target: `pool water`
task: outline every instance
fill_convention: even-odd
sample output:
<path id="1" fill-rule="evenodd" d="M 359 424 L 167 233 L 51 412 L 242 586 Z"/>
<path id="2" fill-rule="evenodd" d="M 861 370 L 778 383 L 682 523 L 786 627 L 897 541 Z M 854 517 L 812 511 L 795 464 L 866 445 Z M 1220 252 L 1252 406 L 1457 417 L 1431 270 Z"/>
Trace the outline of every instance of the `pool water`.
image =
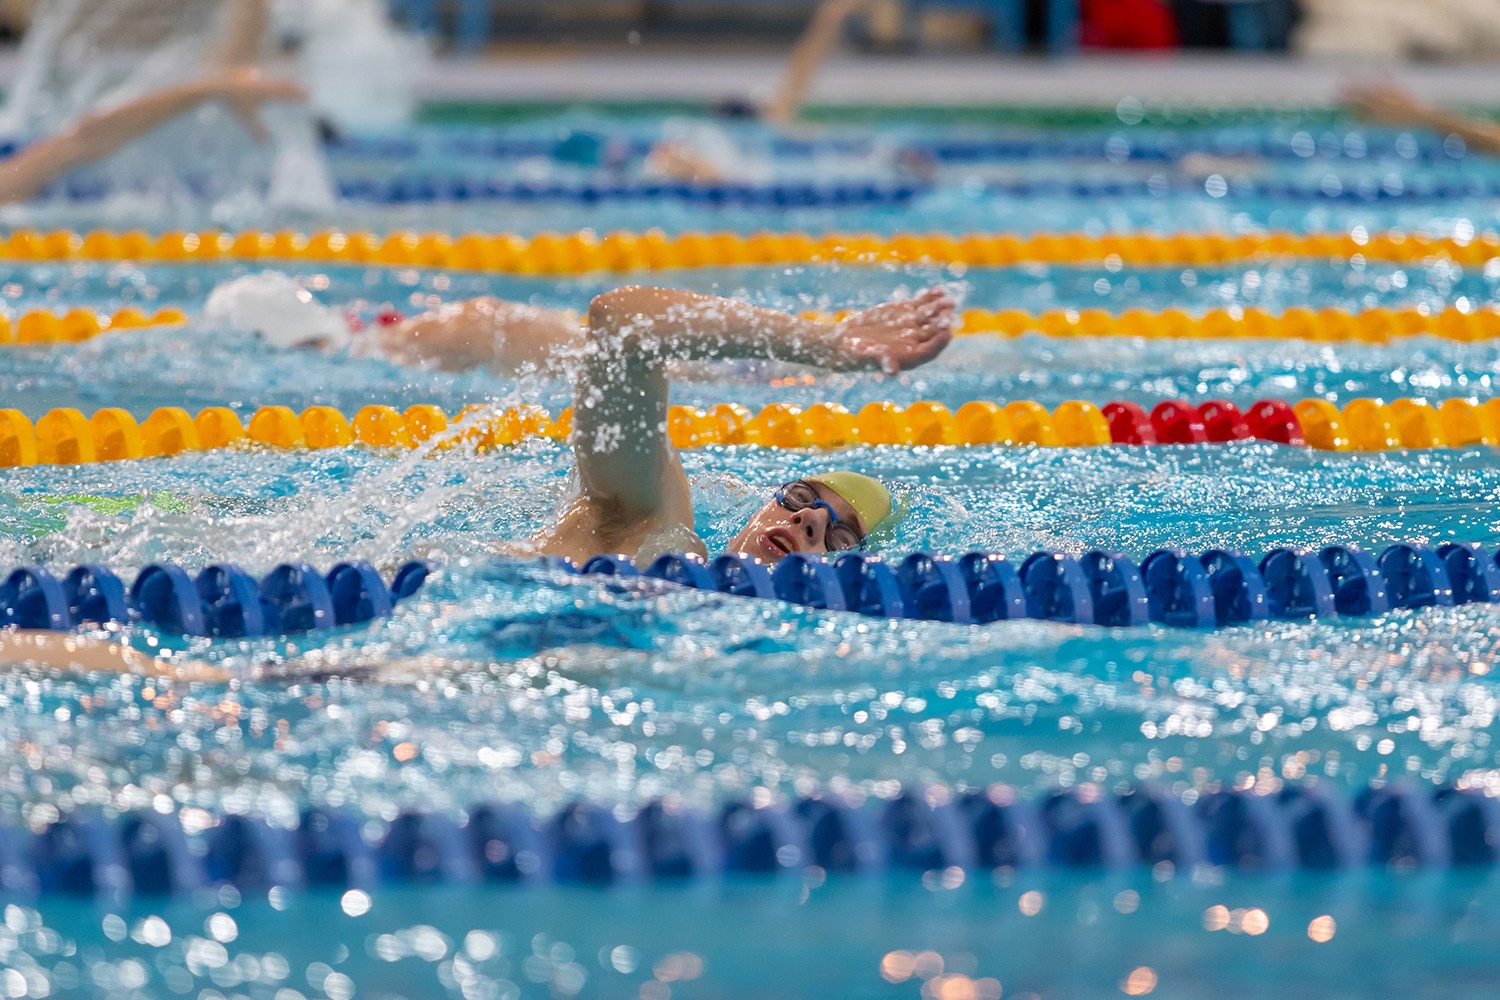
<path id="1" fill-rule="evenodd" d="M 184 640 L 129 626 L 127 641 L 221 664 L 235 680 L 194 684 L 16 669 L 0 673 L 0 818 L 9 829 L 144 810 L 179 815 L 197 845 L 220 816 L 250 813 L 289 828 L 308 807 L 351 817 L 371 844 L 411 809 L 463 818 L 481 803 L 522 803 L 540 820 L 583 800 L 625 819 L 658 799 L 706 816 L 740 801 L 774 805 L 822 794 L 863 802 L 866 815 L 904 791 L 955 797 L 1003 783 L 1025 802 L 1156 788 L 1188 804 L 1223 790 L 1307 785 L 1346 803 L 1369 788 L 1500 790 L 1494 663 L 1500 651 L 1500 610 L 1480 605 L 1195 632 L 1152 626 L 1127 632 L 1025 621 L 978 627 L 870 619 L 493 562 L 496 544 L 525 537 L 568 493 L 568 449 L 540 439 L 498 453 L 226 450 L 123 463 L 8 469 L 0 483 L 0 551 L 7 566 L 235 561 L 256 573 L 293 556 L 325 567 L 353 555 L 388 569 L 415 556 L 443 566 L 388 622 L 268 640 Z M 844 873 L 785 860 L 780 876 L 585 887 L 331 885 L 120 898 L 13 897 L 0 930 L 0 990 L 11 996 L 807 997 L 1160 996 L 1481 996 L 1500 970 L 1500 926 L 1489 872 L 1416 859 L 1334 872 L 1253 872 L 1214 863 Z M 1246 441 L 1235 445 L 1134 448 L 861 448 L 828 454 L 718 446 L 684 453 L 700 534 L 719 549 L 772 487 L 797 474 L 851 465 L 893 482 L 908 510 L 883 553 L 1115 549 L 1138 559 L 1153 550 L 1463 541 L 1499 546 L 1500 455 L 1492 447 L 1341 455 Z M 1212 193 L 1176 160 L 1114 163 L 1057 149 L 1029 160 L 939 164 L 905 206 L 717 209 L 682 202 L 353 204 L 298 225 L 534 232 L 577 228 L 1104 231 L 1405 229 L 1442 235 L 1496 231 L 1495 198 L 1368 200 Z M 1418 337 L 1387 344 L 1050 338 L 961 337 L 938 362 L 904 375 L 776 378 L 739 366 L 676 386 L 675 403 L 820 402 L 1123 399 L 1491 398 L 1500 363 L 1497 347 Z M 53 407 L 230 407 L 438 403 L 450 413 L 471 402 L 568 404 L 567 385 L 280 350 L 195 319 L 209 290 L 245 265 L 3 264 L 6 308 L 175 306 L 195 317 L 185 328 L 112 333 L 82 344 L 0 351 L 0 400 L 34 417 Z M 798 310 L 867 304 L 943 281 L 979 309 L 1455 306 L 1495 304 L 1500 268 L 1279 259 L 1211 268 L 802 266 L 664 272 L 648 279 Z M 284 265 L 324 302 L 370 317 L 485 293 L 577 310 L 616 277 L 542 278 L 305 264 Z M 89 204 L 48 201 L 9 210 L 8 222 L 39 226 L 271 225 L 286 221 L 249 204 L 120 196 Z M 457 125 L 414 127 L 395 150 L 332 155 L 335 177 L 445 168 L 585 180 L 617 167 L 444 158 L 456 143 L 482 147 L 496 132 Z M 1347 144 L 1238 160 L 1244 175 L 1269 180 L 1369 172 L 1490 184 L 1500 169 L 1473 157 L 1403 157 L 1392 134 L 1384 154 L 1350 158 Z M 873 130 L 875 148 L 807 159 L 748 134 L 766 179 L 898 177 L 886 150 L 1010 132 L 894 126 Z M 1012 189 L 1018 175 L 1085 180 L 1110 172 L 1173 178 L 1160 193 L 1114 198 Z M 517 139 L 614 127 L 630 142 L 658 126 L 566 118 L 518 129 Z M 1119 130 L 1037 130 L 1026 137 L 1107 148 Z M 129 498 L 123 509 L 58 502 L 59 494 Z M 1270 125 L 1240 133 L 1306 147 Z M 1218 131 L 1182 132 L 1212 147 Z"/>

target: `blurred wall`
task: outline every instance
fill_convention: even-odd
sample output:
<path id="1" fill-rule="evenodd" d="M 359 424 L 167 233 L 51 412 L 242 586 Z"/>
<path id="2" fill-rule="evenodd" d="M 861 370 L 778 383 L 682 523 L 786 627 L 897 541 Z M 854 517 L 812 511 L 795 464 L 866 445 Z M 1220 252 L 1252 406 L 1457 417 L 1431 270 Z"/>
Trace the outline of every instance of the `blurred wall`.
<path id="1" fill-rule="evenodd" d="M 1301 0 L 1305 16 L 1296 41 L 1302 51 L 1315 54 L 1437 59 L 1448 58 L 1492 59 L 1500 54 L 1500 0 Z"/>

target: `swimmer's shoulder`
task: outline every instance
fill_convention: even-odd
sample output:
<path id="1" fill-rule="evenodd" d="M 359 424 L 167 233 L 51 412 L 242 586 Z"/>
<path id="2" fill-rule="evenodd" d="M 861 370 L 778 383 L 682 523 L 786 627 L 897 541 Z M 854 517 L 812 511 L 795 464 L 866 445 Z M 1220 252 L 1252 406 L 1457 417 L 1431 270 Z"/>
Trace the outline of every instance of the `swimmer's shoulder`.
<path id="1" fill-rule="evenodd" d="M 570 505 L 556 521 L 525 540 L 503 542 L 496 546 L 496 555 L 514 558 L 534 558 L 542 556 L 561 556 L 581 565 L 598 554 L 625 555 L 643 566 L 668 553 L 690 553 L 707 558 L 706 546 L 690 525 L 671 517 L 654 518 L 618 527 L 612 524 L 608 515 L 586 501 L 580 500 Z"/>

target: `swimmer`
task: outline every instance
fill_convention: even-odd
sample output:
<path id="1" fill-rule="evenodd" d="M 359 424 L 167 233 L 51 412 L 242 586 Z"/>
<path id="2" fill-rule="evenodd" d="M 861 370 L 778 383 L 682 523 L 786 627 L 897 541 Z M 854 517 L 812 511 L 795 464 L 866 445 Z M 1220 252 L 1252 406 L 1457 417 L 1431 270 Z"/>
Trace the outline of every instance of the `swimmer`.
<path id="1" fill-rule="evenodd" d="M 1341 97 L 1361 118 L 1378 123 L 1397 127 L 1412 126 L 1428 129 L 1442 135 L 1458 135 L 1473 151 L 1500 156 L 1500 124 L 1457 114 L 1419 100 L 1407 91 L 1395 86 L 1350 86 Z"/>
<path id="2" fill-rule="evenodd" d="M 87 115 L 59 133 L 35 142 L 0 163 L 0 202 L 22 201 L 33 196 L 52 179 L 82 165 L 102 159 L 143 134 L 208 102 L 227 103 L 253 138 L 263 142 L 269 134 L 257 111 L 263 103 L 278 101 L 302 101 L 307 97 L 303 88 L 293 82 L 266 78 L 253 68 L 241 67 L 188 83 L 162 89 L 112 109 Z"/>
<path id="3" fill-rule="evenodd" d="M 838 323 L 821 323 L 734 300 L 671 289 L 623 286 L 593 299 L 580 344 L 573 437 L 579 488 L 554 521 L 526 542 L 509 548 L 511 554 L 564 556 L 580 563 L 597 554 L 623 554 L 646 560 L 668 551 L 690 551 L 704 557 L 707 549 L 694 532 L 690 486 L 666 430 L 670 366 L 677 363 L 757 358 L 818 366 L 829 370 L 903 372 L 932 360 L 950 343 L 955 304 L 943 289 L 931 288 L 908 300 L 890 302 L 853 313 Z M 728 543 L 727 549 L 771 564 L 794 552 L 815 555 L 857 549 L 894 514 L 891 491 L 877 480 L 852 470 L 788 478 Z M 224 669 L 188 658 L 152 657 L 106 639 L 67 633 L 0 630 L 0 667 L 30 666 L 86 673 L 123 673 L 217 683 L 231 677 Z"/>
<path id="4" fill-rule="evenodd" d="M 533 375 L 568 377 L 586 340 L 585 320 L 573 310 L 544 307 L 486 296 L 449 303 L 412 317 L 383 311 L 371 325 L 317 302 L 312 293 L 281 272 L 268 271 L 233 279 L 216 287 L 208 297 L 203 317 L 210 326 L 252 331 L 267 344 L 290 349 L 315 349 L 330 353 L 345 351 L 356 357 L 381 357 L 399 364 L 451 372 L 467 372 L 480 367 L 511 378 Z M 671 372 L 676 379 L 722 378 L 722 371 L 712 372 L 710 366 L 673 363 Z M 745 363 L 741 372 L 757 371 L 756 363 Z"/>
<path id="5" fill-rule="evenodd" d="M 665 552 L 684 551 L 706 556 L 706 548 L 693 529 L 693 504 L 688 482 L 667 431 L 669 369 L 674 363 L 756 358 L 811 365 L 834 371 L 881 371 L 892 375 L 932 361 L 950 343 L 955 304 L 944 290 L 932 287 L 909 300 L 890 302 L 850 314 L 838 323 L 823 323 L 729 299 L 664 288 L 621 287 L 593 299 L 575 383 L 573 446 L 577 461 L 578 491 L 552 522 L 515 551 L 566 557 L 580 563 L 598 554 L 621 554 L 648 561 Z M 872 477 L 848 471 L 812 476 L 790 475 L 726 547 L 772 564 L 791 552 L 818 554 L 859 548 L 891 516 L 894 506 L 890 490 Z"/>
<path id="6" fill-rule="evenodd" d="M 722 103 L 715 112 L 723 118 L 755 118 L 776 128 L 786 128 L 796 120 L 816 72 L 826 59 L 847 19 L 870 6 L 873 0 L 822 0 L 808 26 L 795 44 L 772 99 L 760 109 L 748 101 L 735 100 Z M 710 155 L 709 147 L 723 147 L 725 143 L 699 133 L 683 138 L 665 138 L 655 145 L 646 160 L 647 172 L 659 176 L 706 183 L 721 181 L 732 168 L 730 161 L 737 154 L 732 150 L 718 150 L 719 155 Z"/>
<path id="7" fill-rule="evenodd" d="M 458 372 L 484 367 L 506 375 L 533 373 L 565 374 L 569 359 L 583 346 L 585 335 L 582 318 L 573 311 L 533 306 L 488 296 L 448 304 L 410 318 L 387 312 L 369 327 L 315 301 L 313 295 L 284 273 L 268 271 L 223 282 L 209 294 L 203 316 L 210 325 L 253 331 L 270 345 L 294 349 L 347 350 L 356 355 L 379 355 L 395 362 Z"/>

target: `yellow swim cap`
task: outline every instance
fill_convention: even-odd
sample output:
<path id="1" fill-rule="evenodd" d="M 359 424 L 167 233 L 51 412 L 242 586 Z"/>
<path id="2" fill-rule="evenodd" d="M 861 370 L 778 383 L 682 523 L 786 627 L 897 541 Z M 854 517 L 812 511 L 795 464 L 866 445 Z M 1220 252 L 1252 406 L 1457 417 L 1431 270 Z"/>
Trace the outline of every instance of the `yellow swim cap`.
<path id="1" fill-rule="evenodd" d="M 866 534 L 874 533 L 881 523 L 889 517 L 893 509 L 892 494 L 886 486 L 874 478 L 856 472 L 840 470 L 820 475 L 805 476 L 806 480 L 826 486 L 843 498 L 857 513 L 864 525 Z"/>

